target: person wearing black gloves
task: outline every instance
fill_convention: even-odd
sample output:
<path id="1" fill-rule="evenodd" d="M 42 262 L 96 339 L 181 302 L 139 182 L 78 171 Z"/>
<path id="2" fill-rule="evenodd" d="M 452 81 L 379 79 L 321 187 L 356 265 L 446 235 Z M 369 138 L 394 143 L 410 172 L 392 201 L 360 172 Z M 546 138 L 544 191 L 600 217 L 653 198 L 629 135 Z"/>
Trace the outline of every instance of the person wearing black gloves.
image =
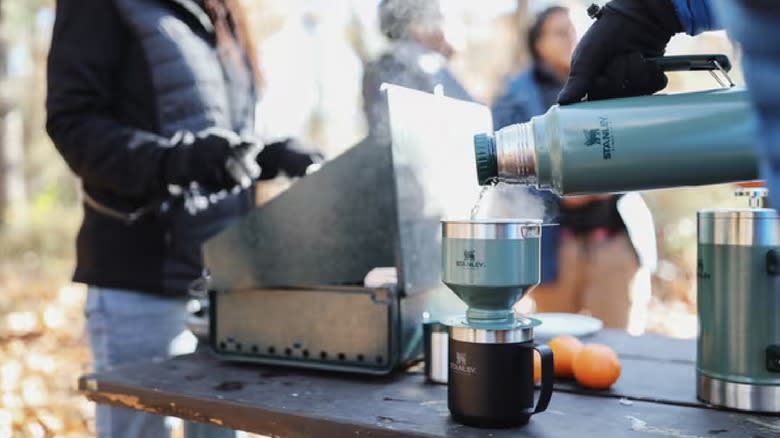
<path id="1" fill-rule="evenodd" d="M 684 29 L 670 0 L 612 0 L 602 8 L 591 6 L 589 12 L 596 20 L 583 37 L 574 52 L 569 78 L 558 98 L 560 104 L 576 103 L 586 98 L 590 100 L 651 94 L 666 87 L 668 80 L 659 67 L 646 59 L 662 56 L 669 41 L 673 35 Z"/>
<path id="2" fill-rule="evenodd" d="M 743 67 L 752 103 L 757 116 L 757 144 L 760 172 L 769 189 L 769 205 L 780 206 L 780 96 L 780 90 L 776 83 L 780 68 L 780 46 L 776 43 L 780 35 L 780 6 L 776 0 L 741 0 L 725 1 L 701 0 L 612 0 L 602 10 L 592 6 L 590 11 L 597 20 L 586 34 L 575 51 L 570 78 L 559 96 L 559 104 L 572 104 L 585 99 L 592 100 L 650 94 L 664 87 L 667 80 L 655 64 L 646 62 L 646 57 L 661 56 L 671 36 L 679 31 L 694 35 L 725 26 L 729 33 L 741 46 Z"/>
<path id="3" fill-rule="evenodd" d="M 252 139 L 259 78 L 254 49 L 239 0 L 58 0 L 48 64 L 47 130 L 58 150 L 83 185 L 84 217 L 77 239 L 77 261 L 74 280 L 88 284 L 87 325 L 96 370 L 169 355 L 169 343 L 185 329 L 187 286 L 203 273 L 201 244 L 254 207 L 253 179 L 269 179 L 281 172 L 302 177 L 315 159 L 290 147 L 289 141 L 263 147 Z M 98 437 L 163 437 L 169 435 L 162 417 L 102 405 L 97 408 L 96 424 Z M 188 201 L 195 197 L 205 201 L 193 209 Z"/>

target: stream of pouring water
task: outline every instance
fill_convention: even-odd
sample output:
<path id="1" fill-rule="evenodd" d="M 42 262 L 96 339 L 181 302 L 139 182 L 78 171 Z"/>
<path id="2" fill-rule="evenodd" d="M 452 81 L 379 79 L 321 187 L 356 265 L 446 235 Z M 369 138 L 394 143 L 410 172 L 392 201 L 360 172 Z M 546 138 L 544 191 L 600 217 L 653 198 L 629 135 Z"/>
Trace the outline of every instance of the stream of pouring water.
<path id="1" fill-rule="evenodd" d="M 482 187 L 479 194 L 478 198 L 476 202 L 472 208 L 470 214 L 470 221 L 474 221 L 479 211 L 482 200 L 488 191 L 492 186 L 488 185 Z"/>
<path id="2" fill-rule="evenodd" d="M 470 221 L 474 221 L 479 212 L 481 204 L 484 198 L 488 191 L 496 185 L 496 181 L 489 181 L 489 183 L 481 188 L 479 193 L 478 198 L 470 213 Z"/>
<path id="3" fill-rule="evenodd" d="M 477 200 L 470 212 L 470 220 L 477 220 L 480 215 L 484 218 L 495 218 L 508 219 L 512 218 L 525 219 L 545 219 L 548 207 L 544 197 L 541 193 L 532 192 L 528 187 L 520 185 L 512 185 L 491 181 L 488 185 L 481 187 Z M 556 211 L 552 212 L 552 216 L 557 216 L 557 205 Z"/>

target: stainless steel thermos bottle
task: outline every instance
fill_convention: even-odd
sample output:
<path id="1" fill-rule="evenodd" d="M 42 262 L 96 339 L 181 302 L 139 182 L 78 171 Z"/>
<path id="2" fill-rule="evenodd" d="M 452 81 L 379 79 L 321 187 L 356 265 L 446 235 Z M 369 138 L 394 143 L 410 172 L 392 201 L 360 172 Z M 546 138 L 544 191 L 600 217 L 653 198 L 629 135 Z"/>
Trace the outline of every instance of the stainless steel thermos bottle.
<path id="1" fill-rule="evenodd" d="M 532 118 L 530 122 L 507 126 L 491 135 L 481 133 L 474 138 L 479 184 L 486 185 L 495 182 L 531 185 L 563 194 L 618 192 L 680 186 L 690 186 L 757 179 L 758 170 L 755 149 L 754 117 L 745 89 L 728 89 L 713 91 L 604 100 L 563 106 L 554 106 L 544 115 Z"/>
<path id="2" fill-rule="evenodd" d="M 700 399 L 711 404 L 742 410 L 780 413 L 780 287 L 780 218 L 773 208 L 748 208 L 703 210 L 698 212 L 698 234 L 697 303 L 700 329 L 697 352 L 697 394 Z M 741 189 L 739 193 L 761 191 L 766 189 Z"/>

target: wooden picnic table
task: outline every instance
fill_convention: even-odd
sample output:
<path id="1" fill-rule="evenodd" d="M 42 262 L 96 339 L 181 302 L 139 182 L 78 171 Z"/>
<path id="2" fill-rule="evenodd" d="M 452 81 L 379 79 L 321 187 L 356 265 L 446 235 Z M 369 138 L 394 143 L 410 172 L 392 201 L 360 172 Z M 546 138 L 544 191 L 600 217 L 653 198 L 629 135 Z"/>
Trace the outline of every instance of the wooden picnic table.
<path id="1" fill-rule="evenodd" d="M 684 438 L 718 437 L 742 437 L 761 438 L 780 437 L 780 416 L 761 415 L 716 409 L 699 402 L 695 396 L 695 342 L 650 335 L 635 338 L 618 331 L 605 330 L 585 341 L 609 344 L 620 354 L 623 367 L 621 379 L 608 391 L 586 391 L 571 382 L 559 381 L 547 412 L 535 415 L 528 426 L 513 429 L 491 430 L 466 427 L 451 421 L 447 407 L 446 386 L 426 383 L 422 371 L 414 370 L 378 377 L 223 362 L 203 352 L 162 361 L 141 363 L 81 377 L 79 389 L 91 400 L 270 436 L 289 437 L 331 437 L 354 436 L 383 437 L 493 437 L 524 436 L 539 438 L 552 437 L 647 437 L 654 436 Z"/>

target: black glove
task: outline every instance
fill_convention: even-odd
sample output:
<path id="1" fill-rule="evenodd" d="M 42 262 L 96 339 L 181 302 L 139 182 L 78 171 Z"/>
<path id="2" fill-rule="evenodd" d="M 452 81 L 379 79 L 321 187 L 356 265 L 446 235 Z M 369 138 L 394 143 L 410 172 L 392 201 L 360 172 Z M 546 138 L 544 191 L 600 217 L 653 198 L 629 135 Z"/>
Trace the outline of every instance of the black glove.
<path id="1" fill-rule="evenodd" d="M 235 170 L 229 172 L 228 165 L 241 160 L 242 156 L 250 149 L 240 137 L 231 131 L 213 128 L 196 134 L 188 133 L 176 136 L 164 162 L 164 175 L 163 180 L 166 185 L 177 185 L 183 187 L 188 187 L 194 182 L 208 191 L 215 192 L 223 190 L 230 190 L 237 186 L 245 176 L 251 178 L 251 175 L 237 174 Z M 252 173 L 247 169 L 246 174 Z M 236 165 L 230 168 L 235 169 Z"/>
<path id="2" fill-rule="evenodd" d="M 662 69 L 657 63 L 648 60 L 640 53 L 636 52 L 629 54 L 617 55 L 609 61 L 602 73 L 595 78 L 587 92 L 589 101 L 605 99 L 649 95 L 665 88 L 668 83 L 668 79 Z"/>
<path id="3" fill-rule="evenodd" d="M 650 94 L 666 86 L 667 80 L 662 71 L 653 64 L 639 60 L 637 53 L 645 58 L 663 56 L 666 46 L 673 35 L 683 30 L 682 25 L 670 0 L 611 0 L 598 13 L 598 19 L 585 34 L 574 52 L 570 76 L 558 99 L 560 104 L 569 104 L 578 102 L 587 96 L 591 100 L 612 97 L 624 97 L 633 95 Z M 606 85 L 605 80 L 619 80 L 619 83 L 612 86 Z M 611 68 L 619 71 L 611 73 L 607 70 Z M 609 95 L 613 91 L 618 94 Z"/>
<path id="4" fill-rule="evenodd" d="M 260 166 L 262 170 L 260 180 L 268 180 L 277 177 L 280 172 L 283 172 L 289 176 L 294 177 L 301 177 L 306 175 L 307 171 L 311 165 L 322 161 L 322 157 L 318 154 L 314 154 L 302 152 L 298 143 L 291 139 L 288 139 L 283 141 L 269 144 L 267 144 L 257 157 L 257 162 Z"/>

